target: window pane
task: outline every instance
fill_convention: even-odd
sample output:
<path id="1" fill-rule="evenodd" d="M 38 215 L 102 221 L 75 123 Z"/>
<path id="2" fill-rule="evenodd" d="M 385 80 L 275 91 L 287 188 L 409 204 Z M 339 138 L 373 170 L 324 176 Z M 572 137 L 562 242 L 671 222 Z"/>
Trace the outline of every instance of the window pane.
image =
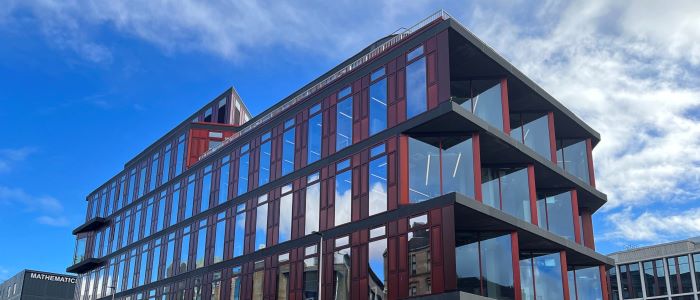
<path id="1" fill-rule="evenodd" d="M 351 278 L 351 265 L 352 265 L 350 248 L 345 248 L 334 252 L 333 258 L 334 286 L 334 292 L 335 296 L 334 299 L 339 300 L 350 300 Z"/>
<path id="2" fill-rule="evenodd" d="M 409 269 L 409 296 L 414 296 L 430 294 L 431 292 L 431 261 L 430 257 L 431 253 L 430 242 L 430 231 L 427 229 L 408 232 L 408 247 Z"/>
<path id="3" fill-rule="evenodd" d="M 693 254 L 693 259 L 695 274 L 695 279 L 697 284 L 700 284 L 700 253 Z"/>
<path id="4" fill-rule="evenodd" d="M 267 141 L 261 145 L 260 150 L 260 163 L 259 180 L 258 187 L 268 183 L 270 178 L 270 174 L 271 152 L 271 142 Z"/>
<path id="5" fill-rule="evenodd" d="M 235 276 L 231 278 L 231 284 L 230 291 L 231 289 L 230 296 L 230 300 L 240 300 L 241 286 L 241 281 L 239 277 Z"/>
<path id="6" fill-rule="evenodd" d="M 266 234 L 267 226 L 268 208 L 268 204 L 264 204 L 257 207 L 256 212 L 256 220 L 255 241 L 254 248 L 256 251 L 262 249 L 266 247 Z"/>
<path id="7" fill-rule="evenodd" d="M 372 135 L 386 129 L 387 123 L 387 87 L 386 78 L 376 82 L 370 86 L 369 113 L 369 134 Z"/>
<path id="8" fill-rule="evenodd" d="M 467 139 L 463 141 L 450 146 L 447 142 L 443 142 L 442 159 L 442 169 L 443 193 L 457 192 L 470 197 L 474 197 L 474 181 L 473 158 L 472 139 Z"/>
<path id="9" fill-rule="evenodd" d="M 211 172 L 207 173 L 203 176 L 202 184 L 201 203 L 200 213 L 201 212 L 208 210 L 210 205 L 211 183 Z M 207 169 L 211 171 L 211 167 L 207 167 L 206 169 L 205 167 L 205 173 Z"/>
<path id="10" fill-rule="evenodd" d="M 591 268 L 579 269 L 575 271 L 576 275 L 576 284 L 578 296 L 578 299 L 582 300 L 586 299 L 597 300 L 602 300 L 602 291 L 600 273 L 600 269 L 597 267 L 589 267 Z"/>
<path id="11" fill-rule="evenodd" d="M 205 253 L 205 249 L 207 232 L 206 221 L 202 221 L 200 224 L 200 228 L 198 232 L 197 239 L 197 244 L 195 262 L 195 268 L 200 268 L 204 266 Z"/>
<path id="12" fill-rule="evenodd" d="M 336 175 L 335 185 L 335 196 L 334 200 L 335 216 L 335 224 L 336 226 L 350 222 L 351 218 L 351 209 L 352 185 L 351 170 L 349 170 Z"/>
<path id="13" fill-rule="evenodd" d="M 215 231 L 214 254 L 214 263 L 222 262 L 224 258 L 224 250 L 225 234 L 226 222 L 227 221 L 223 220 L 216 223 Z"/>
<path id="14" fill-rule="evenodd" d="M 314 300 L 318 299 L 318 257 L 312 257 L 304 260 L 303 288 L 303 292 L 302 299 L 309 300 Z"/>
<path id="15" fill-rule="evenodd" d="M 353 110 L 353 97 L 349 97 L 344 100 L 340 101 L 337 105 L 337 114 L 336 118 L 337 122 L 336 135 L 336 151 L 340 150 L 352 144 L 352 132 Z"/>
<path id="16" fill-rule="evenodd" d="M 385 270 L 388 270 L 387 243 L 387 239 L 382 239 L 376 241 L 370 242 L 368 247 L 369 259 L 369 288 L 370 294 L 375 295 L 375 298 L 370 297 L 369 299 L 387 299 L 386 280 Z"/>
<path id="17" fill-rule="evenodd" d="M 413 138 L 409 138 L 409 201 L 413 203 L 424 201 L 440 195 L 440 164 L 439 149 L 436 147 Z"/>
<path id="18" fill-rule="evenodd" d="M 575 238 L 574 235 L 573 212 L 571 192 L 565 192 L 554 195 L 539 194 L 537 202 L 538 216 L 538 225 L 543 228 L 568 239 L 574 242 Z"/>
<path id="19" fill-rule="evenodd" d="M 641 285 L 640 272 L 638 263 L 631 263 L 633 264 L 621 265 L 620 268 L 620 276 L 622 292 L 624 299 L 637 298 L 642 298 L 642 289 Z M 670 270 L 670 265 L 669 268 L 669 274 L 673 275 Z"/>
<path id="20" fill-rule="evenodd" d="M 280 200 L 280 206 L 279 229 L 279 238 L 278 242 L 280 243 L 291 240 L 292 215 L 293 194 L 290 193 L 284 196 Z"/>
<path id="21" fill-rule="evenodd" d="M 511 235 L 504 235 L 502 236 L 489 239 L 480 242 L 481 263 L 484 289 L 485 294 L 482 296 L 500 299 L 514 299 L 515 293 L 513 279 L 514 277 L 512 263 L 512 259 Z M 546 297 L 542 299 L 551 299 Z M 553 299 L 560 299 L 558 298 L 550 298 Z"/>
<path id="22" fill-rule="evenodd" d="M 320 186 L 318 182 L 306 188 L 306 195 L 305 199 L 306 203 L 305 212 L 305 235 L 311 234 L 313 232 L 319 230 L 320 206 Z"/>
<path id="23" fill-rule="evenodd" d="M 277 291 L 277 300 L 284 300 L 289 299 L 289 290 L 290 268 L 290 264 L 284 264 L 279 266 L 278 270 Z"/>
<path id="24" fill-rule="evenodd" d="M 387 160 L 385 156 L 380 157 L 380 158 L 373 160 L 369 163 L 369 215 L 372 215 L 383 212 L 387 210 Z"/>
<path id="25" fill-rule="evenodd" d="M 235 257 L 242 255 L 244 253 L 245 231 L 245 226 L 246 220 L 245 209 L 243 211 L 237 214 L 235 220 L 234 244 L 233 255 Z M 244 207 L 244 204 L 241 205 Z"/>
<path id="26" fill-rule="evenodd" d="M 511 134 L 517 140 L 523 143 L 533 150 L 547 159 L 550 159 L 551 155 L 549 126 L 548 115 L 541 116 L 537 118 L 531 114 L 523 114 L 523 118 L 526 123 L 520 127 L 512 129 Z"/>
<path id="27" fill-rule="evenodd" d="M 239 174 L 238 187 L 238 195 L 242 195 L 248 191 L 248 180 L 249 158 L 249 154 L 245 152 L 239 159 L 239 171 L 238 176 Z"/>
<path id="28" fill-rule="evenodd" d="M 252 299 L 255 300 L 262 300 L 263 298 L 263 294 L 264 270 L 260 270 L 253 273 L 253 286 Z"/>
<path id="29" fill-rule="evenodd" d="M 527 168 L 516 169 L 506 168 L 488 168 L 482 170 L 482 181 L 483 203 L 508 213 L 523 220 L 530 222 L 531 217 L 530 212 L 529 185 Z"/>
<path id="30" fill-rule="evenodd" d="M 560 167 L 562 167 L 571 174 L 579 178 L 586 183 L 590 183 L 589 180 L 588 160 L 586 142 L 585 140 L 560 140 L 558 143 L 557 162 Z"/>
<path id="31" fill-rule="evenodd" d="M 295 130 L 294 128 L 287 131 L 283 133 L 283 150 L 282 171 L 282 175 L 288 174 L 294 170 L 295 138 Z"/>
<path id="32" fill-rule="evenodd" d="M 186 219 L 192 216 L 192 212 L 194 209 L 194 204 L 195 182 L 195 177 L 196 176 L 192 175 L 188 178 L 188 183 L 186 191 L 185 189 L 186 195 L 185 202 L 182 208 L 184 212 L 184 219 Z"/>
<path id="33" fill-rule="evenodd" d="M 558 253 L 554 253 L 552 254 L 534 257 L 533 261 L 533 265 L 535 277 L 535 288 L 537 297 L 543 299 L 564 299 L 563 290 L 560 254 Z"/>
<path id="34" fill-rule="evenodd" d="M 322 129 L 323 122 L 322 119 L 322 114 L 319 113 L 309 119 L 308 130 L 308 145 L 307 164 L 313 163 L 321 158 Z"/>
<path id="35" fill-rule="evenodd" d="M 503 114 L 501 94 L 501 84 L 499 83 L 494 85 L 472 98 L 473 113 L 480 118 L 485 121 L 490 125 L 495 127 L 502 131 L 503 129 Z M 473 85 L 478 85 L 482 82 L 475 81 Z"/>
<path id="36" fill-rule="evenodd" d="M 224 202 L 228 201 L 229 178 L 230 169 L 230 165 L 227 163 L 223 165 L 222 166 L 220 170 L 220 178 L 219 191 L 218 204 L 224 203 Z"/>
<path id="37" fill-rule="evenodd" d="M 183 164 L 185 156 L 184 147 L 185 135 L 181 135 L 178 139 L 177 149 L 177 153 L 175 169 L 175 176 L 179 175 L 182 171 Z"/>
<path id="38" fill-rule="evenodd" d="M 181 246 L 180 258 L 179 263 L 180 263 L 179 268 L 179 273 L 187 272 L 188 268 L 188 259 L 190 244 L 190 235 L 188 231 L 185 235 L 183 235 Z"/>
<path id="39" fill-rule="evenodd" d="M 424 57 L 417 60 L 406 67 L 406 104 L 407 118 L 411 118 L 427 110 L 427 91 L 426 70 L 425 59 Z"/>

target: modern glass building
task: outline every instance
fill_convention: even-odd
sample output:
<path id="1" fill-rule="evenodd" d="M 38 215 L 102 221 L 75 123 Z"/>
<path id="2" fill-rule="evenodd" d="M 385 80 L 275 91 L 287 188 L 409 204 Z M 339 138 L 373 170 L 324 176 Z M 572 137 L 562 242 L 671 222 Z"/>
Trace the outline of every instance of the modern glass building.
<path id="1" fill-rule="evenodd" d="M 252 118 L 233 89 L 221 94 L 126 164 L 124 169 L 88 195 L 86 222 L 74 231 L 77 237 L 74 265 L 67 269 L 80 275 L 75 299 L 239 299 L 464 299 L 468 297 L 499 299 L 609 299 L 605 273 L 613 260 L 595 252 L 591 215 L 606 202 L 606 196 L 596 189 L 591 153 L 600 135 L 442 10 L 402 32 L 384 37 L 260 114 Z"/>
<path id="2" fill-rule="evenodd" d="M 700 236 L 692 239 L 632 249 L 608 255 L 615 260 L 615 266 L 608 271 L 612 299 L 632 299 L 697 300 L 700 296 L 700 243 Z"/>

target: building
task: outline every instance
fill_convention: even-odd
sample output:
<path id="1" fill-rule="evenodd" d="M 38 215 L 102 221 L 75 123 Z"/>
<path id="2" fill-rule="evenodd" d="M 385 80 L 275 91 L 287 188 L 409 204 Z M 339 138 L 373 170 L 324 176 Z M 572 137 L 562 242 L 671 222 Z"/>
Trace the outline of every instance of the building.
<path id="1" fill-rule="evenodd" d="M 608 271 L 612 299 L 660 299 L 683 300 L 698 300 L 700 293 L 698 286 L 700 282 L 700 237 L 668 243 L 626 250 L 608 255 L 615 260 L 615 266 Z"/>
<path id="2" fill-rule="evenodd" d="M 32 270 L 24 270 L 0 284 L 0 300 L 63 300 L 74 299 L 74 294 L 76 282 L 76 276 L 50 273 Z"/>
<path id="3" fill-rule="evenodd" d="M 221 94 L 130 161 L 123 170 L 88 195 L 86 222 L 74 231 L 77 236 L 75 262 L 67 271 L 80 273 L 75 299 L 98 299 L 114 295 L 116 299 L 319 299 L 393 299 L 412 297 L 442 299 L 609 299 L 605 271 L 613 260 L 595 252 L 591 215 L 606 202 L 606 196 L 596 189 L 591 153 L 600 135 L 442 10 L 404 31 L 384 37 L 257 116 L 251 117 L 233 89 Z"/>

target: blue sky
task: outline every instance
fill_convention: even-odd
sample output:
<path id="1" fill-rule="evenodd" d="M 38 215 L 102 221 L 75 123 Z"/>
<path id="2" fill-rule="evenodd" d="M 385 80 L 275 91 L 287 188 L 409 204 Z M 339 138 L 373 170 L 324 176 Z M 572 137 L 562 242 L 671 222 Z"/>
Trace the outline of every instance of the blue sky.
<path id="1" fill-rule="evenodd" d="M 700 8 L 696 1 L 676 1 L 671 9 L 660 1 L 637 1 L 632 4 L 597 1 L 544 1 L 536 5 L 526 1 L 429 2 L 407 1 L 308 1 L 303 7 L 254 1 L 176 2 L 127 1 L 118 3 L 82 1 L 10 1 L 0 9 L 0 124 L 4 138 L 0 144 L 0 229 L 3 244 L 0 257 L 0 281 L 26 267 L 62 273 L 71 260 L 74 240 L 69 232 L 84 221 L 85 195 L 122 169 L 124 163 L 203 104 L 233 85 L 255 115 L 380 37 L 413 24 L 442 7 L 601 133 L 603 140 L 594 151 L 598 188 L 609 195 L 609 204 L 594 217 L 598 249 L 605 254 L 620 249 L 700 235 L 700 79 Z"/>

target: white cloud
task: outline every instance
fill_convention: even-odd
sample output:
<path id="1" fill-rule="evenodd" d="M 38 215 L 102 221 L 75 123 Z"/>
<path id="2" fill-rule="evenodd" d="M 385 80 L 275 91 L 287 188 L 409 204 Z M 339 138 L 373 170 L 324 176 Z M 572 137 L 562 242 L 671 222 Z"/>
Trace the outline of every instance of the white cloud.
<path id="1" fill-rule="evenodd" d="M 498 13 L 485 7 L 475 11 L 470 19 L 475 33 L 501 52 L 515 65 L 602 134 L 602 140 L 594 152 L 598 188 L 609 195 L 609 201 L 602 213 L 632 221 L 634 226 L 646 220 L 662 220 L 665 214 L 643 214 L 636 218 L 618 212 L 633 214 L 632 210 L 686 203 L 700 199 L 700 121 L 687 113 L 700 105 L 699 75 L 695 67 L 698 63 L 697 37 L 700 26 L 697 16 L 700 5 L 689 1 L 674 3 L 674 8 L 655 9 L 656 4 L 629 2 L 575 1 L 567 4 L 557 3 L 540 10 L 524 26 L 502 17 L 492 17 Z M 603 229 L 603 236 L 616 236 L 631 240 L 656 239 L 663 230 L 637 231 L 622 222 L 611 222 L 612 227 Z M 677 232 L 688 233 L 698 232 L 691 213 L 668 215 Z M 652 25 L 648 24 L 651 15 L 655 15 Z M 654 11 L 665 11 L 658 15 Z"/>
<path id="2" fill-rule="evenodd" d="M 31 147 L 23 147 L 21 148 L 12 148 L 0 149 L 0 173 L 9 172 L 16 164 L 25 160 L 28 156 L 36 151 L 36 149 Z"/>
<path id="3" fill-rule="evenodd" d="M 619 212 L 609 214 L 605 221 L 612 224 L 618 230 L 607 232 L 601 236 L 602 240 L 614 241 L 659 243 L 672 241 L 700 235 L 700 208 L 695 208 L 690 210 L 671 212 L 665 210 L 657 211 L 645 211 L 640 214 L 635 214 L 629 209 L 625 209 Z"/>
<path id="4" fill-rule="evenodd" d="M 55 226 L 65 226 L 69 225 L 68 219 L 63 215 L 64 211 L 64 208 L 60 201 L 53 197 L 45 195 L 32 195 L 19 188 L 14 188 L 0 185 L 0 205 L 5 206 L 10 206 L 18 208 L 22 210 L 26 213 L 41 215 L 34 220 L 41 224 Z"/>

